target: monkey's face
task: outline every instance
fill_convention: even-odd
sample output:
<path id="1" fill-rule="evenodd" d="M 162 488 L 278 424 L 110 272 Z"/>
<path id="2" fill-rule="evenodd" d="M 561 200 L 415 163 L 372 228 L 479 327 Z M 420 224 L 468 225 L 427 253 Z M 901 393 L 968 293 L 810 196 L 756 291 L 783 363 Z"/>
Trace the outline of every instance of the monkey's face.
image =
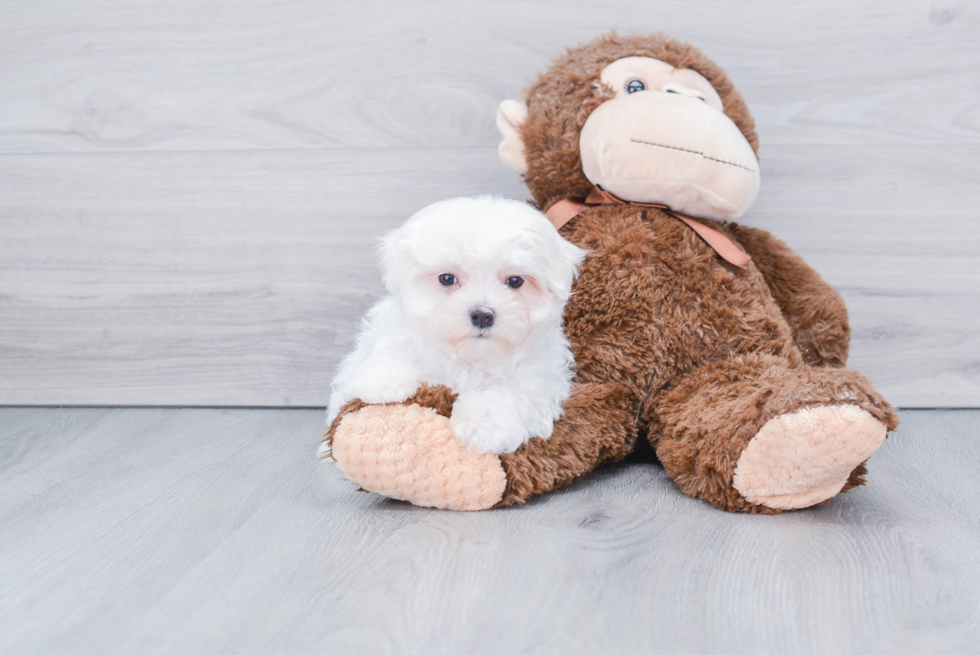
<path id="1" fill-rule="evenodd" d="M 579 144 L 583 172 L 589 181 L 625 200 L 644 203 L 660 203 L 680 212 L 707 218 L 733 219 L 743 215 L 757 197 L 760 180 L 758 162 L 751 147 L 736 125 L 724 114 L 721 97 L 704 77 L 690 69 L 676 69 L 662 61 L 646 57 L 625 57 L 605 67 L 599 79 L 616 93 L 590 114 L 581 132 Z"/>
<path id="2" fill-rule="evenodd" d="M 607 59 L 591 83 L 582 80 L 583 63 L 574 59 L 594 52 L 597 57 L 612 49 L 628 50 L 632 45 L 605 38 L 569 54 L 530 89 L 529 106 L 512 100 L 502 102 L 498 111 L 497 124 L 504 138 L 498 150 L 503 161 L 524 174 L 539 202 L 557 200 L 556 194 L 578 196 L 594 184 L 626 201 L 664 205 L 692 216 L 716 219 L 734 219 L 743 215 L 756 199 L 760 185 L 759 165 L 747 133 L 754 137 L 751 118 L 724 73 L 689 46 L 655 37 L 651 41 L 636 39 L 634 44 L 654 50 L 663 42 L 677 66 L 654 57 L 632 55 Z M 681 61 L 697 62 L 706 75 L 682 66 Z M 721 84 L 717 90 L 705 75 Z"/>

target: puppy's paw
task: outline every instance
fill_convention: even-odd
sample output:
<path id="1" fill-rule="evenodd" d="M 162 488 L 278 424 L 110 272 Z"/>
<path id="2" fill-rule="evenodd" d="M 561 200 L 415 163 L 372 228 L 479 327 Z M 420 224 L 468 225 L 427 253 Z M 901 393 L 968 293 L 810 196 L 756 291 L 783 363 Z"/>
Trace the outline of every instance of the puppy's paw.
<path id="1" fill-rule="evenodd" d="M 387 380 L 374 385 L 366 385 L 352 395 L 368 404 L 384 404 L 404 401 L 414 394 L 418 389 L 421 383 L 417 381 Z"/>
<path id="2" fill-rule="evenodd" d="M 383 404 L 404 401 L 414 394 L 421 386 L 421 382 L 417 373 L 414 369 L 399 362 L 389 361 L 369 364 L 361 368 L 353 378 L 345 396 L 352 398 L 357 398 L 368 404 Z"/>
<path id="3" fill-rule="evenodd" d="M 497 454 L 512 452 L 522 445 L 530 436 L 526 428 L 515 415 L 510 403 L 502 402 L 492 396 L 481 394 L 461 394 L 454 404 L 450 421 L 456 435 L 462 442 L 479 452 Z"/>

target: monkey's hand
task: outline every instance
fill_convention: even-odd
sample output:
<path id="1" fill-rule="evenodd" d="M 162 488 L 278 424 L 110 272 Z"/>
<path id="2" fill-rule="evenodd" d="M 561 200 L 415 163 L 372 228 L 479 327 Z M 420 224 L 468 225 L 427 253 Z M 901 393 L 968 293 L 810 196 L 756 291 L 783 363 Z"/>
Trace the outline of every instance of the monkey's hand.
<path id="1" fill-rule="evenodd" d="M 809 365 L 842 368 L 848 358 L 850 331 L 846 306 L 840 294 L 822 279 L 820 275 L 787 245 L 764 230 L 731 224 L 729 228 L 752 257 L 753 262 L 763 276 L 772 294 L 793 332 L 794 341 Z"/>
<path id="2" fill-rule="evenodd" d="M 489 453 L 481 453 L 465 445 L 457 438 L 449 419 L 454 399 L 451 389 L 441 386 L 432 388 L 422 385 L 414 395 L 403 402 L 381 405 L 370 405 L 358 400 L 347 403 L 327 429 L 319 454 L 322 459 L 331 455 L 344 476 L 364 489 L 420 506 L 459 510 L 478 510 L 491 508 L 503 499 L 507 479 L 498 457 Z"/>

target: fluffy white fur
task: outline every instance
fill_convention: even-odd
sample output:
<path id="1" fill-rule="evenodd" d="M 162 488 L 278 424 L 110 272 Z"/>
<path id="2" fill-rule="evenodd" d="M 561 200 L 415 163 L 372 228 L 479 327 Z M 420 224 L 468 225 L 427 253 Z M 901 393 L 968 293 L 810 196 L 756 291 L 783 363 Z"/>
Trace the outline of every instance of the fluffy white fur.
<path id="1" fill-rule="evenodd" d="M 564 240 L 541 213 L 524 203 L 496 198 L 482 197 L 445 200 L 426 207 L 384 238 L 380 251 L 388 295 L 368 312 L 355 349 L 341 364 L 333 385 L 326 421 L 331 422 L 343 404 L 356 397 L 371 404 L 404 401 L 423 383 L 449 385 L 458 395 L 450 420 L 459 438 L 480 452 L 509 453 L 533 436 L 548 438 L 569 394 L 574 361 L 562 329 L 562 313 L 584 251 Z M 477 310 L 494 313 L 493 325 L 481 329 L 470 315 Z M 447 286 L 439 281 L 445 273 L 454 276 L 456 282 Z M 515 276 L 524 279 L 520 287 L 512 288 L 507 281 Z"/>

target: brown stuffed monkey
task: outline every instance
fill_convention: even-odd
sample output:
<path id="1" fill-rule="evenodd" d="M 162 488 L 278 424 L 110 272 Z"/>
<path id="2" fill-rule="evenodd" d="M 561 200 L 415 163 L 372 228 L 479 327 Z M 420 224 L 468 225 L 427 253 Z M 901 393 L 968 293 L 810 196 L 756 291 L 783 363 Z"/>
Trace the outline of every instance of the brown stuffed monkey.
<path id="1" fill-rule="evenodd" d="M 327 429 L 324 448 L 345 475 L 363 488 L 419 505 L 455 509 L 482 509 L 519 503 L 582 478 L 601 464 L 623 460 L 641 439 L 648 439 L 665 470 L 683 492 L 726 510 L 769 513 L 815 505 L 864 482 L 865 462 L 898 423 L 896 413 L 861 374 L 844 369 L 850 336 L 846 309 L 840 295 L 787 246 L 764 231 L 727 222 L 742 216 L 758 194 L 757 136 L 745 103 L 723 71 L 692 46 L 661 36 L 608 37 L 569 50 L 525 90 L 526 103 L 504 100 L 498 112 L 501 160 L 521 172 L 535 200 L 568 240 L 589 251 L 564 317 L 577 368 L 571 397 L 549 440 L 534 438 L 514 452 L 498 456 L 470 451 L 455 439 L 449 424 L 453 399 L 451 389 L 424 387 L 406 402 L 384 406 L 350 402 Z"/>

